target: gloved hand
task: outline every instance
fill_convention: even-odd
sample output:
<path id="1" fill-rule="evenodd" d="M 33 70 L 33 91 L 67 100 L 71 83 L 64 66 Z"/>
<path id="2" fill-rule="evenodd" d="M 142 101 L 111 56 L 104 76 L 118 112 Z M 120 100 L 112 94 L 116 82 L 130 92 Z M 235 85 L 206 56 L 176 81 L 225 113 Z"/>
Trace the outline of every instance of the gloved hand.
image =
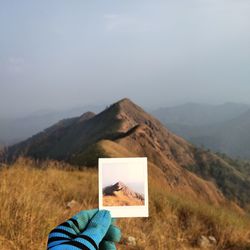
<path id="1" fill-rule="evenodd" d="M 114 224 L 114 220 L 112 220 L 109 211 L 103 210 L 94 209 L 92 210 L 82 211 L 74 216 L 72 218 L 58 226 L 50 232 L 48 240 L 47 250 L 94 250 L 98 249 L 103 250 L 116 250 L 115 242 L 119 242 L 121 237 L 121 233 L 119 229 Z"/>

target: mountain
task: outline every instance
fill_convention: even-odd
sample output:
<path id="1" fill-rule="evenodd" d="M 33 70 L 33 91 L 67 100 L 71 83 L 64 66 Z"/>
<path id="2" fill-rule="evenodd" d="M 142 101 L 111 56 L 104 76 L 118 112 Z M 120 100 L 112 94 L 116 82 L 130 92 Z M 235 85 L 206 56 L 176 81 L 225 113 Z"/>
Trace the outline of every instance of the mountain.
<path id="1" fill-rule="evenodd" d="M 250 109 L 250 105 L 244 104 L 231 103 L 227 103 L 220 105 L 213 105 L 194 103 L 189 103 L 178 106 L 161 108 L 151 112 L 157 118 L 162 122 L 167 125 L 171 124 L 186 127 L 195 126 L 208 125 L 225 121 L 235 118 Z"/>
<path id="2" fill-rule="evenodd" d="M 203 145 L 208 148 L 214 151 L 225 153 L 233 157 L 237 157 L 245 159 L 250 159 L 250 108 L 248 111 L 242 114 L 235 118 L 228 121 L 215 124 L 208 126 L 202 126 L 198 128 L 193 128 L 192 132 L 189 133 L 190 137 L 188 139 L 192 142 L 197 145 Z"/>
<path id="3" fill-rule="evenodd" d="M 121 206 L 144 205 L 144 196 L 132 190 L 127 186 L 123 183 L 119 181 L 119 182 L 116 183 L 110 186 L 105 187 L 103 190 L 103 205 L 106 206 Z"/>
<path id="4" fill-rule="evenodd" d="M 91 110 L 95 112 L 98 112 L 103 109 L 103 106 L 85 106 L 81 107 L 76 107 L 71 109 L 65 110 L 43 110 L 35 112 L 29 115 L 23 117 L 13 118 L 0 118 L 0 144 L 5 145 L 11 145 L 21 141 L 28 138 L 33 135 L 43 130 L 52 125 L 58 121 L 66 117 L 74 117 L 82 114 L 83 111 Z"/>
<path id="5" fill-rule="evenodd" d="M 194 104 L 188 104 L 176 107 L 160 109 L 154 112 L 153 112 L 170 130 L 189 141 L 197 146 L 203 146 L 216 152 L 225 153 L 232 157 L 237 157 L 245 159 L 250 159 L 250 138 L 249 134 L 250 124 L 250 109 L 249 105 L 229 103 L 217 106 Z"/>
<path id="6" fill-rule="evenodd" d="M 7 154 L 8 161 L 13 161 L 19 156 L 29 156 L 38 159 L 51 159 L 62 160 L 77 165 L 96 166 L 98 157 L 120 157 L 143 156 L 148 156 L 150 181 L 155 183 L 155 185 L 163 186 L 180 194 L 187 194 L 198 199 L 202 199 L 215 204 L 221 204 L 226 202 L 226 198 L 235 201 L 242 206 L 250 202 L 249 192 L 250 184 L 249 176 L 234 167 L 234 163 L 226 161 L 217 155 L 195 147 L 180 137 L 172 133 L 156 119 L 141 108 L 128 99 L 123 99 L 98 114 L 90 113 L 86 113 L 81 116 L 69 119 L 63 120 L 53 126 L 30 138 L 9 148 Z"/>

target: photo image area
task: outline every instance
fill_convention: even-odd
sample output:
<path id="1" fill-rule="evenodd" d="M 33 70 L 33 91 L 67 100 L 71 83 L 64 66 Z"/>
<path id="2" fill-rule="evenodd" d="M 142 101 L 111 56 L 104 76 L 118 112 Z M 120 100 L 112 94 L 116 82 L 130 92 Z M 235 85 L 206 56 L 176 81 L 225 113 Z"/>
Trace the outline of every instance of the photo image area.
<path id="1" fill-rule="evenodd" d="M 134 158 L 99 158 L 99 209 L 106 209 L 110 211 L 113 217 L 148 217 L 148 185 L 147 162 L 147 158 L 143 157 L 138 157 Z"/>

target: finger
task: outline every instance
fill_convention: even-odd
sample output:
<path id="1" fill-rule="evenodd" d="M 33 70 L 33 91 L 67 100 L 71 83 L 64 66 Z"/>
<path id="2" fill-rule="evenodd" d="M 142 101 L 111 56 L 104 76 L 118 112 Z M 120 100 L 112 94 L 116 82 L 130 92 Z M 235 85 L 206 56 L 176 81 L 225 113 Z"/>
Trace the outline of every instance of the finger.
<path id="1" fill-rule="evenodd" d="M 56 247 L 61 245 L 61 244 L 69 242 L 70 240 L 62 238 L 60 240 L 59 236 L 58 239 L 53 241 L 48 240 L 47 248 L 48 250 L 52 250 L 56 249 Z"/>
<path id="2" fill-rule="evenodd" d="M 77 225 L 77 229 L 81 232 L 85 229 L 89 222 L 98 211 L 98 209 L 91 209 L 93 210 L 88 210 L 82 211 L 77 214 L 71 218 L 71 219 L 76 227 Z M 77 223 L 74 223 L 75 222 Z"/>
<path id="3" fill-rule="evenodd" d="M 64 222 L 51 231 L 48 238 L 48 244 L 47 242 L 48 249 L 50 249 L 55 246 L 68 241 L 76 236 L 76 232 L 74 230 L 69 224 L 70 223 Z"/>
<path id="4" fill-rule="evenodd" d="M 62 227 L 67 228 L 65 227 L 72 228 L 75 235 L 80 234 L 85 228 L 89 222 L 92 217 L 98 212 L 98 209 L 94 209 L 92 210 L 88 210 L 82 211 L 75 215 L 71 218 L 65 222 L 59 225 L 58 227 Z"/>
<path id="5" fill-rule="evenodd" d="M 121 232 L 119 228 L 111 224 L 104 238 L 104 239 L 108 241 L 119 242 L 121 238 Z"/>
<path id="6" fill-rule="evenodd" d="M 91 249 L 98 249 L 98 247 L 101 241 L 104 237 L 107 232 L 109 227 L 111 223 L 111 216 L 109 211 L 105 210 L 99 210 L 90 221 L 85 231 L 79 235 L 75 238 L 75 241 L 79 242 L 84 245 L 90 248 Z"/>
<path id="7" fill-rule="evenodd" d="M 101 241 L 99 248 L 101 250 L 116 250 L 116 247 L 114 242 L 110 241 L 102 240 L 104 241 Z"/>

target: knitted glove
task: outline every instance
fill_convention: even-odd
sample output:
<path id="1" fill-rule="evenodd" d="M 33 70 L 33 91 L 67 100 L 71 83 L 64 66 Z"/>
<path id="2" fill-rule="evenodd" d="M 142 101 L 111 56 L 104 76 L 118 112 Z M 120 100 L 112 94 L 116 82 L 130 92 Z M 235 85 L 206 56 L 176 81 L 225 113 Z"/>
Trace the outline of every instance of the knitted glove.
<path id="1" fill-rule="evenodd" d="M 114 220 L 112 220 L 109 212 L 105 210 L 92 209 L 92 210 L 82 211 L 67 221 L 61 224 L 51 231 L 49 235 L 48 241 L 47 250 L 94 250 L 98 249 L 103 250 L 116 250 L 115 243 L 113 242 L 119 242 L 121 237 L 121 233 L 119 229 L 114 224 Z"/>

